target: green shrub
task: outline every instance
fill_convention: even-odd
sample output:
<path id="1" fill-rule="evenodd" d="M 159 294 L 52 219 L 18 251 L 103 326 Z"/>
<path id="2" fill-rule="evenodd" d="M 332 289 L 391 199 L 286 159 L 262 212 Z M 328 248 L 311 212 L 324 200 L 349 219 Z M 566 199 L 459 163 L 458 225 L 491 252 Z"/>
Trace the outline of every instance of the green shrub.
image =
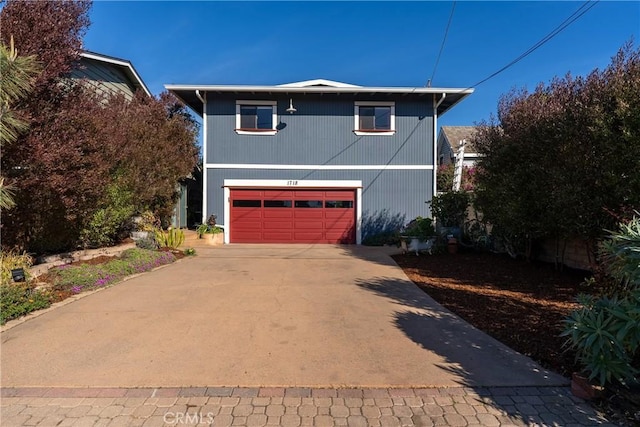
<path id="1" fill-rule="evenodd" d="M 130 226 L 130 221 L 134 213 L 133 197 L 131 192 L 125 190 L 113 183 L 107 190 L 107 197 L 106 206 L 97 210 L 93 215 L 88 224 L 81 232 L 81 242 L 84 247 L 99 247 L 112 245 L 118 242 L 124 235 L 128 233 Z"/>
<path id="2" fill-rule="evenodd" d="M 34 289 L 33 286 L 26 283 L 16 283 L 10 284 L 3 282 L 0 286 L 0 324 L 4 324 L 9 320 L 17 318 L 36 310 L 46 308 L 51 305 L 51 299 L 47 293 Z"/>
<path id="3" fill-rule="evenodd" d="M 150 250 L 154 250 L 158 249 L 158 244 L 155 238 L 149 237 L 146 237 L 136 240 L 136 245 L 138 248 Z"/>
<path id="4" fill-rule="evenodd" d="M 187 256 L 192 256 L 196 255 L 196 250 L 193 248 L 188 248 L 184 250 L 184 254 Z"/>
<path id="5" fill-rule="evenodd" d="M 609 278 L 604 277 L 595 280 L 609 280 L 616 285 L 609 288 L 609 294 L 598 298 L 582 294 L 578 300 L 581 306 L 578 310 L 573 311 L 565 321 L 565 327 L 561 335 L 568 337 L 567 344 L 576 349 L 578 359 L 589 375 L 589 379 L 596 379 L 602 386 L 614 380 L 624 383 L 634 379 L 639 373 L 638 367 L 633 365 L 633 361 L 637 358 L 640 347 L 640 270 L 638 258 L 640 251 L 640 218 L 636 217 L 629 222 L 621 224 L 616 232 L 610 232 L 608 239 L 599 246 L 600 256 Z"/>
<path id="6" fill-rule="evenodd" d="M 33 261 L 29 255 L 25 253 L 21 254 L 14 250 L 10 251 L 2 251 L 0 255 L 1 259 L 1 284 L 11 284 L 13 280 L 12 277 L 11 270 L 14 269 L 20 268 L 24 269 L 27 281 L 30 279 L 29 274 L 29 269 L 32 265 Z"/>
<path id="7" fill-rule="evenodd" d="M 461 191 L 450 191 L 433 197 L 431 203 L 432 214 L 438 222 L 438 225 L 444 227 L 461 227 L 465 221 L 467 215 L 466 211 L 470 203 L 470 196 L 467 192 Z"/>
<path id="8" fill-rule="evenodd" d="M 607 265 L 607 269 L 610 275 L 617 281 L 620 288 L 618 291 L 624 292 L 625 290 L 640 289 L 640 219 L 637 215 L 628 222 L 620 224 L 618 231 L 608 233 L 609 237 L 600 244 L 599 253 L 601 257 L 601 261 Z"/>
<path id="9" fill-rule="evenodd" d="M 156 230 L 155 237 L 157 242 L 160 247 L 167 247 L 172 249 L 176 249 L 183 244 L 185 238 L 184 233 L 181 229 L 174 228 L 170 228 L 166 231 L 160 230 Z"/>
<path id="10" fill-rule="evenodd" d="M 161 226 L 160 220 L 156 217 L 154 213 L 148 210 L 139 215 L 139 219 L 137 223 L 137 229 L 140 231 L 154 232 Z"/>
<path id="11" fill-rule="evenodd" d="M 624 297 L 602 297 L 598 299 L 592 296 L 581 295 L 578 300 L 581 305 L 580 309 L 573 311 L 565 321 L 566 327 L 561 336 L 567 336 L 572 346 L 576 349 L 579 362 L 585 367 L 590 379 L 596 379 L 602 386 L 614 379 L 623 382 L 634 378 L 639 372 L 638 368 L 632 365 L 634 356 L 640 347 L 640 289 L 636 289 Z"/>

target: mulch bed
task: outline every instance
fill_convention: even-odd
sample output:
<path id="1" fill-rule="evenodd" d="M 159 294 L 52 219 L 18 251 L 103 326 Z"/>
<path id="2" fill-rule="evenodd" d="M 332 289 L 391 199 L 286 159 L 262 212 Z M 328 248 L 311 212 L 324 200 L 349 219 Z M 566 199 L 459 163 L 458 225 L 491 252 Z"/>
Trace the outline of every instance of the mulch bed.
<path id="1" fill-rule="evenodd" d="M 438 302 L 467 321 L 515 350 L 532 358 L 545 367 L 567 376 L 578 369 L 574 361 L 575 353 L 562 347 L 566 339 L 559 337 L 563 320 L 577 305 L 574 299 L 580 291 L 580 284 L 590 273 L 570 270 L 556 271 L 552 265 L 511 259 L 507 256 L 488 253 L 459 253 L 454 255 L 448 254 L 418 256 L 414 254 L 398 255 L 394 259 L 412 281 Z"/>
<path id="2" fill-rule="evenodd" d="M 584 271 L 567 269 L 557 272 L 551 264 L 515 260 L 505 255 L 486 253 L 465 252 L 456 254 L 420 255 L 410 254 L 393 256 L 396 262 L 413 282 L 438 302 L 474 326 L 492 336 L 517 351 L 530 357 L 544 367 L 568 377 L 580 368 L 575 362 L 575 352 L 565 347 L 565 339 L 558 336 L 563 329 L 563 320 L 577 305 L 575 298 L 579 293 L 588 291 L 580 285 L 590 274 Z M 610 417 L 621 425 L 638 425 L 640 394 L 636 391 L 624 391 L 612 389 L 607 392 L 606 398 L 595 404 Z"/>

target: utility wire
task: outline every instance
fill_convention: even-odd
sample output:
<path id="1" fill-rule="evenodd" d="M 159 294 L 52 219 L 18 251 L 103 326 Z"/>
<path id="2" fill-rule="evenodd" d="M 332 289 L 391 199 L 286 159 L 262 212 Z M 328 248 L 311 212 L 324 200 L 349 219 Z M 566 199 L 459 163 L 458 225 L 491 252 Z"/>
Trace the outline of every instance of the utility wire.
<path id="1" fill-rule="evenodd" d="M 427 87 L 431 87 L 435 74 L 437 68 L 442 54 L 447 37 L 450 26 L 454 13 L 456 5 L 456 1 L 453 1 L 452 7 L 449 18 L 441 45 L 434 67 L 431 77 L 428 81 L 426 85 Z"/>
<path id="2" fill-rule="evenodd" d="M 492 74 L 466 89 L 468 89 L 476 87 L 501 73 L 517 63 L 549 41 L 558 34 L 582 16 L 597 4 L 601 0 L 586 0 L 583 4 L 552 31 L 519 56 Z"/>

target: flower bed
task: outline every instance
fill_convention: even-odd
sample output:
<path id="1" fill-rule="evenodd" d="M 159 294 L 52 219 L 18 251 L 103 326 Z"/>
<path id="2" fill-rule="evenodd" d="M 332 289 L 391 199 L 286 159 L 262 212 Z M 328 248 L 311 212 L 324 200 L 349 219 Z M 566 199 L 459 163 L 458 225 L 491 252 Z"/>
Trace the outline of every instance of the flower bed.
<path id="1" fill-rule="evenodd" d="M 170 251 L 155 251 L 136 248 L 125 250 L 119 257 L 99 263 L 85 263 L 64 265 L 50 269 L 48 273 L 38 278 L 38 282 L 45 282 L 48 286 L 39 288 L 31 281 L 26 283 L 8 283 L 4 280 L 0 292 L 0 325 L 36 310 L 49 307 L 53 302 L 61 301 L 71 295 L 108 286 L 117 282 L 130 275 L 144 272 L 160 266 L 174 262 L 178 258 Z"/>

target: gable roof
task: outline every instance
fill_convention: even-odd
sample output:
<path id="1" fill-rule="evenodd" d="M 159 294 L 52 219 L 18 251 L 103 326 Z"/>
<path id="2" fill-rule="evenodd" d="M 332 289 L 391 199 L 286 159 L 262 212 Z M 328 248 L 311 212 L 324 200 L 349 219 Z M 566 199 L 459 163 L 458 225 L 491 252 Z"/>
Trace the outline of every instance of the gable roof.
<path id="1" fill-rule="evenodd" d="M 426 102 L 439 102 L 437 113 L 439 117 L 475 90 L 470 88 L 402 87 L 382 87 L 360 86 L 322 79 L 304 81 L 271 86 L 261 85 L 194 85 L 166 84 L 165 88 L 174 94 L 199 115 L 203 112 L 201 97 L 203 93 L 208 92 L 216 94 L 263 94 L 267 95 L 280 94 L 290 95 L 297 94 L 350 94 L 356 96 L 375 96 L 389 98 L 402 96 L 403 100 L 416 100 Z"/>
<path id="2" fill-rule="evenodd" d="M 339 82 L 330 80 L 322 79 L 315 79 L 313 80 L 309 80 L 278 85 L 278 87 L 311 87 L 315 86 L 334 87 L 341 87 L 345 88 L 348 87 L 355 88 L 360 86 Z"/>
<path id="3" fill-rule="evenodd" d="M 466 140 L 465 149 L 465 153 L 477 153 L 477 148 L 473 145 L 472 138 L 476 131 L 476 126 L 442 126 L 441 129 L 443 135 L 449 144 L 452 150 L 456 150 L 460 141 Z"/>
<path id="4" fill-rule="evenodd" d="M 79 55 L 83 58 L 102 62 L 110 64 L 120 69 L 127 77 L 135 88 L 143 90 L 148 96 L 152 96 L 151 93 L 144 82 L 140 77 L 130 61 L 89 51 L 84 51 Z"/>

